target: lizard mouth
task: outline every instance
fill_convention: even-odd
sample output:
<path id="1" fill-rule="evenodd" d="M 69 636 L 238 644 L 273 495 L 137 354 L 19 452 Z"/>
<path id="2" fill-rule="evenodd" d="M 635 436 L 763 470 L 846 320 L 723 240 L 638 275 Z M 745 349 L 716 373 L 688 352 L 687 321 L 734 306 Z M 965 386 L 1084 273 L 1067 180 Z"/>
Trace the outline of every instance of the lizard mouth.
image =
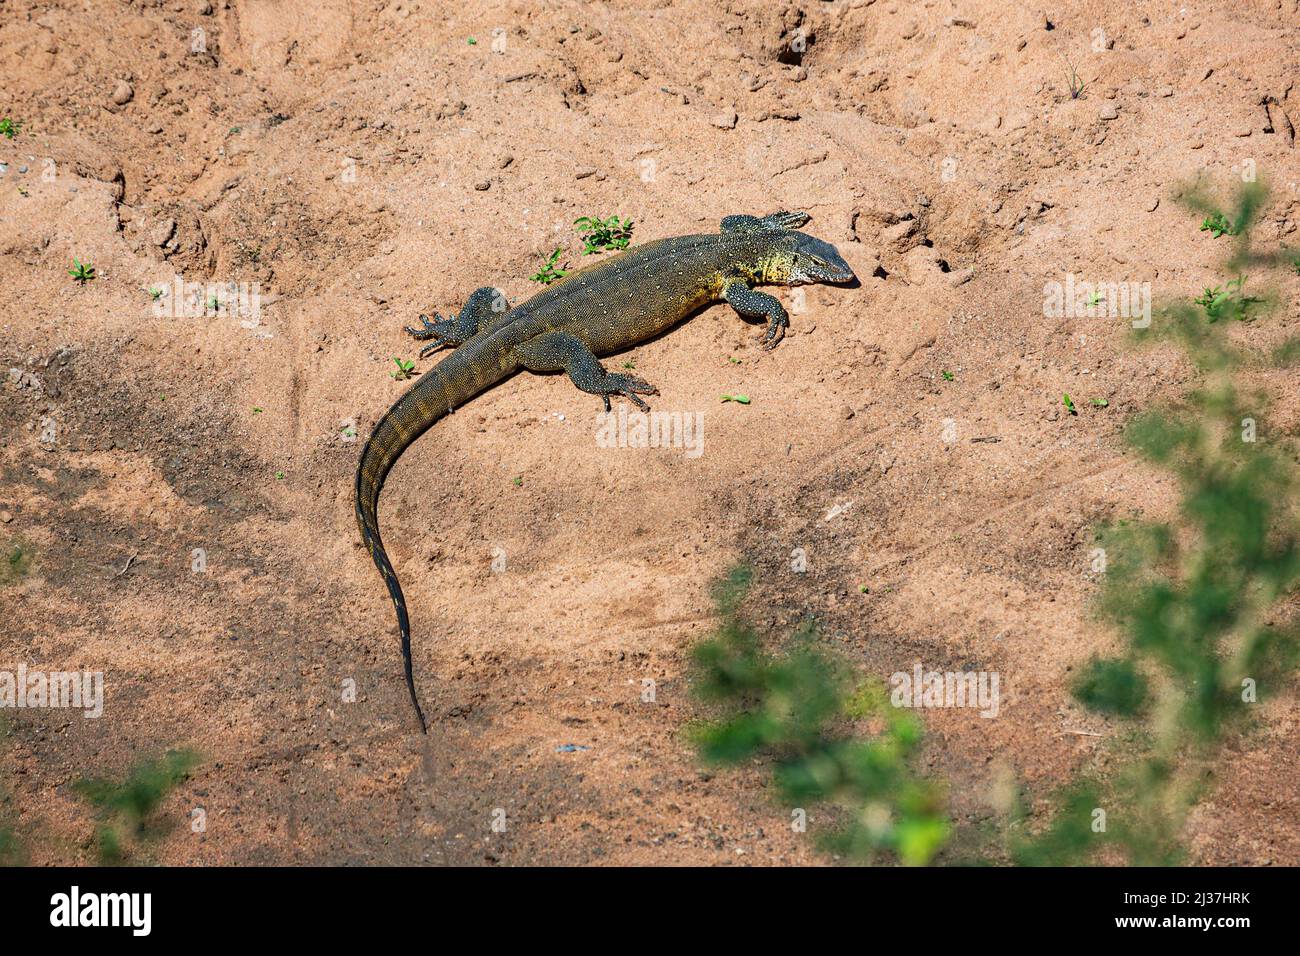
<path id="1" fill-rule="evenodd" d="M 847 263 L 841 259 L 837 262 L 828 262 L 814 269 L 813 273 L 816 281 L 827 283 L 848 283 L 853 281 L 857 278 Z"/>
<path id="2" fill-rule="evenodd" d="M 796 256 L 796 270 L 804 281 L 818 283 L 852 283 L 856 277 L 850 266 L 832 245 L 812 237 L 805 237 L 806 243 L 802 250 L 811 254 L 806 256 Z"/>

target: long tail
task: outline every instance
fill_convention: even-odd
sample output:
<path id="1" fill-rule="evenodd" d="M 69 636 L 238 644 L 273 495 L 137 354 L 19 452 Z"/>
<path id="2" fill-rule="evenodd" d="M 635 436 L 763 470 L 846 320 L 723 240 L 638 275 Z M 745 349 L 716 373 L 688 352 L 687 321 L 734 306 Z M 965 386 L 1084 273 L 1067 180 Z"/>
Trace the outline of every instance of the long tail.
<path id="1" fill-rule="evenodd" d="M 377 516 L 378 501 L 386 476 L 403 452 L 433 424 L 480 393 L 513 373 L 518 366 L 509 353 L 492 342 L 481 340 L 461 347 L 424 375 L 382 417 L 363 448 L 356 477 L 355 510 L 362 539 L 383 577 L 393 602 L 400 631 L 405 679 L 422 732 L 427 733 L 427 725 L 415 688 L 411 651 L 409 619 L 402 590 L 382 543 Z"/>

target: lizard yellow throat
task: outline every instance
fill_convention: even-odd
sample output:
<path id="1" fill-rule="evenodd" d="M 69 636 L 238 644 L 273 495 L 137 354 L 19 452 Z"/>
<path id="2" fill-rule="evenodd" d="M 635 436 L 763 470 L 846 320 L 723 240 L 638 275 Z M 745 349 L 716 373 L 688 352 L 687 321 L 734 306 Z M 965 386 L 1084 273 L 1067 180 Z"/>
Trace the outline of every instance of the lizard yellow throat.
<path id="1" fill-rule="evenodd" d="M 399 626 L 406 684 L 421 730 L 428 731 L 413 677 L 409 617 L 400 584 L 381 540 L 377 513 L 379 496 L 386 476 L 405 449 L 436 421 L 521 369 L 539 373 L 565 372 L 579 389 L 601 397 L 608 412 L 611 396 L 622 396 L 644 411 L 650 410 L 642 397 L 658 391 L 639 377 L 607 371 L 597 359 L 630 348 L 672 327 L 712 302 L 726 301 L 745 319 L 766 321 L 761 347 L 771 350 L 782 340 L 790 318 L 778 299 L 753 287 L 760 284 L 855 283 L 855 274 L 831 244 L 796 230 L 811 218 L 804 212 L 780 212 L 761 217 L 734 214 L 723 219 L 718 233 L 683 236 L 646 243 L 569 274 L 513 309 L 498 290 L 489 286 L 474 291 L 459 314 L 449 318 L 420 316 L 421 327 L 407 329 L 417 340 L 426 341 L 420 358 L 447 347 L 454 351 L 424 375 L 381 418 L 363 448 L 356 476 L 355 509 L 361 536 L 390 593 Z"/>

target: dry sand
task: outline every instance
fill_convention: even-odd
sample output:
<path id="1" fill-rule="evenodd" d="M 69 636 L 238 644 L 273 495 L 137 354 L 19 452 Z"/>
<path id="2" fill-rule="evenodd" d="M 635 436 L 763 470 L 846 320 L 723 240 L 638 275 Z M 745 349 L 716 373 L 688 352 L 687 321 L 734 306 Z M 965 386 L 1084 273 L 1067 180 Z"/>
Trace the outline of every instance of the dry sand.
<path id="1" fill-rule="evenodd" d="M 1044 317 L 1044 284 L 1066 277 L 1150 283 L 1156 297 L 1189 294 L 1214 281 L 1222 249 L 1171 198 L 1197 174 L 1228 185 L 1251 163 L 1274 187 L 1259 238 L 1294 242 L 1300 214 L 1298 3 L 942 2 L 382 2 L 11 0 L 0 6 L 1 112 L 22 122 L 15 139 L 0 139 L 0 364 L 36 378 L 0 382 L 0 537 L 36 548 L 32 573 L 4 590 L 0 666 L 103 670 L 108 691 L 102 719 L 49 709 L 12 712 L 3 753 L 4 812 L 38 863 L 94 862 L 93 819 L 69 785 L 88 772 L 116 774 L 168 746 L 194 746 L 205 762 L 163 807 L 177 826 L 155 852 L 164 863 L 824 863 L 762 788 L 761 771 L 702 772 L 681 732 L 698 710 L 689 693 L 688 648 L 711 628 L 710 580 L 742 558 L 758 568 L 755 617 L 779 627 L 813 612 L 828 642 L 880 677 L 916 665 L 998 671 L 1005 697 L 997 720 L 967 710 L 927 711 L 923 768 L 947 778 L 962 837 L 942 863 L 996 822 L 991 793 L 1012 773 L 1036 807 L 1079 767 L 1100 767 L 1124 752 L 1127 725 L 1085 713 L 1067 693 L 1072 669 L 1119 640 L 1092 615 L 1091 529 L 1108 518 L 1168 512 L 1170 481 L 1139 463 L 1118 436 L 1129 416 L 1189 387 L 1196 375 L 1172 350 L 1131 350 L 1124 319 Z M 621 357 L 660 389 L 656 409 L 705 415 L 705 450 L 598 448 L 595 400 L 559 376 L 517 376 L 440 424 L 407 452 L 387 482 L 381 521 L 413 615 L 416 671 L 433 732 L 413 733 L 390 603 L 354 528 L 351 494 L 359 441 L 402 390 L 391 359 L 417 351 L 401 329 L 423 310 L 455 311 L 475 287 L 495 283 L 517 302 L 540 288 L 527 279 L 556 245 L 581 259 L 571 223 L 579 215 L 631 216 L 637 241 L 714 229 L 724 214 L 808 209 L 811 233 L 836 244 L 863 280 L 859 289 L 774 290 L 793 308 L 791 336 L 773 353 L 724 305 Z M 1195 863 L 1300 864 L 1295 694 L 1269 704 L 1259 730 L 1231 746 L 1187 832 Z M 257 284 L 261 316 L 157 317 L 147 288 L 182 281 Z M 1296 432 L 1300 393 L 1277 371 L 1253 380 L 1274 395 L 1273 426 Z M 1240 332 L 1263 346 L 1300 324 L 1295 277 L 1276 320 Z M 99 273 L 82 286 L 66 274 L 75 256 Z M 1060 395 L 1110 400 L 1067 415 Z M 1087 86 L 1078 100 L 1067 91 L 1067 57 Z M 207 810 L 206 833 L 184 825 L 195 806 Z M 807 573 L 790 572 L 793 549 L 807 553 Z"/>

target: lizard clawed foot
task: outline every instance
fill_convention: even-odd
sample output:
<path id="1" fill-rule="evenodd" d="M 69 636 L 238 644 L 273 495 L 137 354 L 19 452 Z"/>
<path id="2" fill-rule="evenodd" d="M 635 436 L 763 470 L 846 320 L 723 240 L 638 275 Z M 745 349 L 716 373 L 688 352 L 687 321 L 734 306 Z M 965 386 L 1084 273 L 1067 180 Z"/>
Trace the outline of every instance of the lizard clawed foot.
<path id="1" fill-rule="evenodd" d="M 418 317 L 423 327 L 419 328 L 408 326 L 404 330 L 418 341 L 434 340 L 420 350 L 419 357 L 423 358 L 446 347 L 454 347 L 460 344 L 456 335 L 456 321 L 452 319 L 443 319 L 436 311 L 432 322 L 427 315 L 422 314 Z"/>
<path id="2" fill-rule="evenodd" d="M 775 348 L 784 338 L 789 322 L 786 314 L 782 313 L 771 317 L 762 341 L 761 348 L 769 351 Z"/>
<path id="3" fill-rule="evenodd" d="M 432 322 L 426 314 L 420 314 L 418 318 L 423 328 L 417 328 L 410 326 L 405 327 L 405 331 L 417 340 L 425 340 L 439 335 L 438 326 L 447 324 L 447 320 L 443 319 L 436 311 Z"/>
<path id="4" fill-rule="evenodd" d="M 627 398 L 643 412 L 649 412 L 650 406 L 640 398 L 639 394 L 653 395 L 658 393 L 658 389 L 644 380 L 631 376 L 615 373 L 608 373 L 602 384 L 605 389 L 602 395 L 606 412 L 611 412 L 610 395 L 621 395 Z"/>

